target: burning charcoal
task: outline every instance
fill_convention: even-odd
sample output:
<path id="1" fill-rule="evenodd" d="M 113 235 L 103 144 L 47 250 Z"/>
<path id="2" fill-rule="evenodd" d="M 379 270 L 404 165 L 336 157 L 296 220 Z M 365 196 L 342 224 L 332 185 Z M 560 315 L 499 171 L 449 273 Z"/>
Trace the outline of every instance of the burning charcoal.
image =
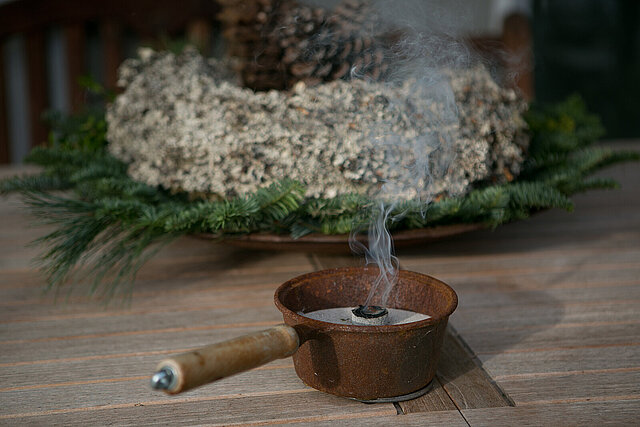
<path id="1" fill-rule="evenodd" d="M 365 306 L 361 305 L 351 311 L 352 315 L 351 318 L 352 324 L 356 325 L 371 326 L 378 326 L 387 324 L 389 312 L 386 308 L 375 306 Z"/>
<path id="2" fill-rule="evenodd" d="M 305 313 L 304 312 L 298 313 L 309 318 L 326 322 L 347 325 L 358 325 L 362 326 L 371 325 L 396 325 L 422 321 L 430 318 L 430 316 L 412 311 L 392 308 L 383 308 L 374 306 L 373 312 L 381 316 L 365 318 L 362 316 L 356 316 L 355 312 L 363 309 L 363 305 L 355 308 L 351 307 L 343 307 L 323 309 Z M 366 323 L 370 318 L 372 322 Z M 361 319 L 365 319 L 363 323 Z"/>

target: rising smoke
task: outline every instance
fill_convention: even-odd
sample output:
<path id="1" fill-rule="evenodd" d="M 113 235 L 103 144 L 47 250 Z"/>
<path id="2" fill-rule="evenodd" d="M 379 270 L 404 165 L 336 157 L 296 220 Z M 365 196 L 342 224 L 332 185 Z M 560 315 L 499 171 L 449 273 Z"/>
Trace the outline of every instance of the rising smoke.
<path id="1" fill-rule="evenodd" d="M 431 200 L 442 190 L 433 186 L 434 181 L 442 182 L 450 170 L 451 163 L 454 157 L 453 140 L 458 123 L 458 112 L 448 76 L 453 70 L 469 66 L 471 56 L 465 45 L 461 43 L 447 24 L 450 20 L 436 6 L 434 2 L 396 1 L 390 2 L 376 2 L 373 10 L 380 15 L 371 21 L 385 22 L 387 28 L 401 29 L 401 37 L 385 51 L 385 61 L 391 64 L 391 69 L 385 79 L 387 85 L 404 86 L 409 89 L 400 93 L 412 93 L 411 99 L 389 99 L 389 109 L 397 109 L 404 120 L 410 123 L 428 123 L 428 127 L 417 125 L 414 129 L 427 129 L 409 138 L 394 133 L 394 123 L 381 121 L 370 131 L 368 137 L 377 149 L 383 152 L 393 171 L 392 176 L 381 177 L 381 185 L 367 214 L 370 220 L 367 235 L 367 246 L 357 239 L 360 230 L 353 229 L 350 238 L 350 246 L 355 253 L 364 254 L 367 264 L 375 264 L 380 270 L 364 305 L 369 305 L 375 297 L 377 305 L 387 306 L 389 295 L 397 279 L 399 263 L 394 253 L 393 241 L 388 225 L 401 219 L 406 212 L 399 208 L 401 200 L 420 200 L 424 216 Z M 351 70 L 351 79 L 367 78 L 356 68 Z M 417 99 L 433 107 L 425 110 L 413 104 Z"/>

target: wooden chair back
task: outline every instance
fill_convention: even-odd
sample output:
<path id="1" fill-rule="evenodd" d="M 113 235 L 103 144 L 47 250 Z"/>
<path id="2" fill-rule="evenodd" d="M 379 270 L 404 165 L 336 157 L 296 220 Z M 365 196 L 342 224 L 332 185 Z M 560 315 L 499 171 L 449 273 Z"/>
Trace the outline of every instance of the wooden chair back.
<path id="1" fill-rule="evenodd" d="M 104 81 L 100 82 L 108 89 L 116 89 L 117 68 L 124 57 L 124 35 L 132 35 L 142 42 L 151 43 L 165 37 L 184 37 L 205 50 L 212 39 L 217 24 L 215 20 L 219 7 L 214 0 L 109 0 L 91 2 L 79 0 L 16 0 L 0 5 L 0 163 L 9 163 L 12 157 L 8 129 L 8 113 L 5 69 L 3 48 L 9 38 L 18 35 L 24 38 L 28 108 L 27 121 L 30 132 L 30 148 L 47 140 L 48 129 L 41 118 L 43 112 L 51 108 L 50 85 L 57 83 L 48 80 L 47 67 L 47 38 L 52 27 L 61 29 L 66 50 L 66 85 L 71 112 L 79 111 L 85 102 L 85 93 L 78 83 L 80 77 L 87 74 L 87 33 L 89 26 L 96 28 L 100 42 Z M 504 73 L 518 75 L 513 81 L 527 98 L 531 98 L 533 94 L 531 47 L 531 33 L 528 19 L 521 15 L 512 15 L 506 18 L 502 37 L 473 39 L 472 43 L 484 54 L 491 56 Z M 507 55 L 495 56 L 498 51 Z M 509 57 L 517 60 L 504 60 Z"/>
<path id="2" fill-rule="evenodd" d="M 125 35 L 131 35 L 141 43 L 156 43 L 163 38 L 184 37 L 206 48 L 210 40 L 218 8 L 214 0 L 113 0 L 93 1 L 71 0 L 16 0 L 0 5 L 0 163 L 9 163 L 11 158 L 11 148 L 8 132 L 8 116 L 4 46 L 11 36 L 23 37 L 28 103 L 28 120 L 31 136 L 29 145 L 34 146 L 46 141 L 48 131 L 41 117 L 43 112 L 51 108 L 49 96 L 51 85 L 57 83 L 48 81 L 47 66 L 47 38 L 53 28 L 61 29 L 66 53 L 67 84 L 69 104 L 72 112 L 81 109 L 85 101 L 85 94 L 78 82 L 80 77 L 87 74 L 87 35 L 89 28 L 97 28 L 104 79 L 101 83 L 108 89 L 115 89 L 118 65 L 124 58 Z"/>

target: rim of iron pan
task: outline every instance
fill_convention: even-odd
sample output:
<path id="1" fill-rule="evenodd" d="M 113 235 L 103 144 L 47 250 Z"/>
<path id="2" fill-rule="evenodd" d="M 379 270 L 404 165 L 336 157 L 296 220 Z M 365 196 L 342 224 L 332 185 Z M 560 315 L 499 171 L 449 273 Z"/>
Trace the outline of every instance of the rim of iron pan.
<path id="1" fill-rule="evenodd" d="M 448 294 L 451 298 L 448 306 L 441 315 L 414 322 L 392 325 L 375 325 L 371 326 L 355 325 L 343 325 L 310 318 L 297 313 L 287 307 L 281 302 L 279 297 L 285 292 L 320 276 L 325 278 L 336 276 L 352 275 L 367 270 L 367 267 L 338 267 L 304 274 L 291 279 L 279 286 L 275 291 L 274 300 L 276 307 L 284 314 L 290 315 L 300 323 L 304 323 L 318 329 L 359 333 L 386 332 L 390 333 L 423 328 L 427 326 L 434 325 L 447 318 L 454 312 L 458 304 L 458 298 L 456 292 L 448 285 L 440 280 L 425 274 L 407 270 L 399 270 L 399 278 L 412 278 L 421 281 L 433 281 L 439 289 Z M 423 286 L 430 286 L 426 282 Z"/>

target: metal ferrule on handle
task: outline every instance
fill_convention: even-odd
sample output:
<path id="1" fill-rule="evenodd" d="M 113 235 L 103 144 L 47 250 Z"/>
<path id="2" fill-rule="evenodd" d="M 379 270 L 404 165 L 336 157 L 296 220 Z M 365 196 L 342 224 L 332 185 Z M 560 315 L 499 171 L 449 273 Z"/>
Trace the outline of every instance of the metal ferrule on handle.
<path id="1" fill-rule="evenodd" d="M 170 394 L 176 394 L 268 363 L 274 360 L 291 356 L 299 346 L 299 337 L 293 328 L 282 324 L 270 329 L 250 334 L 181 354 L 163 361 L 158 365 L 157 372 L 151 379 L 151 388 L 163 390 Z"/>

